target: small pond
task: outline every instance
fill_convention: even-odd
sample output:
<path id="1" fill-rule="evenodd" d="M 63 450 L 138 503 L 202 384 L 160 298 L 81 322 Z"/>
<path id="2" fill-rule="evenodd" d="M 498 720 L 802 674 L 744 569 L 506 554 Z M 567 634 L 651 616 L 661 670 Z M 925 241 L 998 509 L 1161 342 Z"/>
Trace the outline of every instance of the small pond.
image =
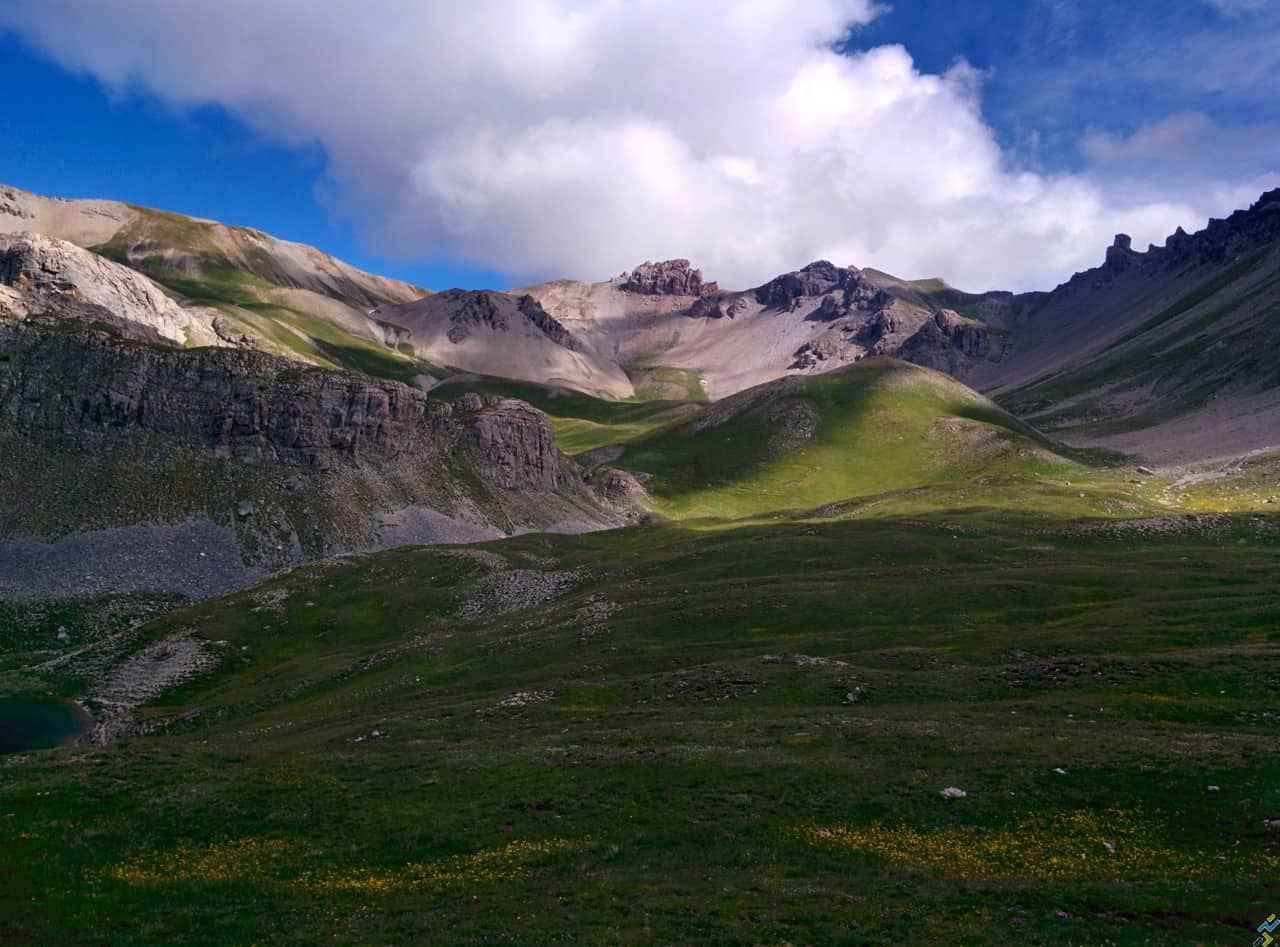
<path id="1" fill-rule="evenodd" d="M 21 751 L 55 747 L 69 743 L 92 727 L 93 720 L 82 708 L 70 701 L 51 698 L 0 698 L 0 755 Z"/>

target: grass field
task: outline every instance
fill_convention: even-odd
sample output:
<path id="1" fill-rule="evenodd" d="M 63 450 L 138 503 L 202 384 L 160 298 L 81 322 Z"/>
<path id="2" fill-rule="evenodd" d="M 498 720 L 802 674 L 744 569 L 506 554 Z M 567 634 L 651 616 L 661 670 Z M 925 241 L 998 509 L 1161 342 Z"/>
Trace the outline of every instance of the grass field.
<path id="1" fill-rule="evenodd" d="M 1280 757 L 1279 529 L 1271 519 L 1162 517 L 1118 524 L 1094 518 L 956 510 L 933 515 L 791 520 L 693 531 L 674 523 L 578 537 L 527 536 L 466 551 L 421 548 L 314 565 L 226 599 L 201 604 L 138 628 L 132 647 L 193 629 L 220 657 L 216 670 L 169 693 L 140 713 L 151 734 L 106 746 L 25 754 L 0 768 L 0 938 L 9 943 L 776 943 L 899 943 L 939 936 L 956 943 L 1243 944 L 1280 899 Z M 74 694 L 72 675 L 8 671 L 0 680 Z M 21 637 L 25 652 L 42 647 L 37 628 Z"/>

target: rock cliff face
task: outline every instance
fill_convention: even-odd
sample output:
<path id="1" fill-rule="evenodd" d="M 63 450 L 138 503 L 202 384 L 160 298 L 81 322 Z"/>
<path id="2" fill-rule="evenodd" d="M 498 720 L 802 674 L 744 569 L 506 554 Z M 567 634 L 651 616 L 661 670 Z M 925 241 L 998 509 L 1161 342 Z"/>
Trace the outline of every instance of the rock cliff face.
<path id="1" fill-rule="evenodd" d="M 1127 235 L 1117 235 L 1101 265 L 1071 277 L 1052 291 L 1002 298 L 988 319 L 1009 338 L 1009 351 L 999 363 L 986 362 L 971 380 L 1034 425 L 1070 443 L 1135 453 L 1153 462 L 1186 462 L 1267 449 L 1280 442 L 1280 388 L 1265 368 L 1280 349 L 1280 278 L 1280 189 L 1265 192 L 1250 208 L 1213 221 L 1193 235 L 1179 229 L 1161 245 L 1138 252 Z"/>
<path id="2" fill-rule="evenodd" d="M 9 289 L 0 301 L 15 317 L 57 308 L 63 315 L 109 324 L 133 337 L 179 345 L 215 345 L 221 341 L 213 328 L 214 314 L 207 310 L 185 311 L 150 280 L 129 269 L 102 258 L 68 242 L 28 233 L 0 235 L 0 285 Z"/>
<path id="3" fill-rule="evenodd" d="M 247 576 L 340 552 L 430 541 L 464 541 L 542 528 L 590 529 L 619 524 L 624 517 L 575 463 L 557 450 L 548 417 L 522 402 L 486 395 L 441 402 L 401 383 L 306 367 L 247 349 L 213 348 L 185 351 L 121 340 L 105 329 L 44 316 L 21 322 L 0 319 L 0 470 L 8 487 L 0 503 L 0 568 L 9 545 L 99 535 L 126 528 L 134 559 L 165 558 L 159 576 L 188 575 L 182 590 L 223 587 L 199 577 L 215 563 L 209 545 L 176 540 L 162 530 L 185 529 L 203 537 L 216 527 L 241 551 Z M 50 546 L 51 568 L 72 577 L 66 593 L 76 593 L 76 576 L 89 576 L 90 563 L 58 564 Z M 120 576 L 85 589 L 113 588 L 128 577 Z M 91 550 L 101 545 L 87 540 L 67 546 Z"/>
<path id="4" fill-rule="evenodd" d="M 554 447 L 554 431 L 546 415 L 524 402 L 512 399 L 469 393 L 450 405 L 463 422 L 463 439 L 478 473 L 485 481 L 504 488 L 536 491 L 581 490 L 582 478 L 578 470 Z"/>
<path id="5" fill-rule="evenodd" d="M 689 260 L 676 259 L 657 263 L 646 262 L 620 278 L 622 291 L 643 295 L 662 295 L 700 297 L 714 294 L 719 289 L 715 282 L 704 282 L 701 271 L 693 268 Z"/>
<path id="6" fill-rule="evenodd" d="M 523 402 L 473 394 L 454 402 L 440 402 L 400 383 L 297 366 L 257 352 L 213 349 L 182 353 L 116 343 L 96 333 L 0 325 L 0 424 L 35 441 L 52 435 L 85 441 L 122 439 L 142 435 L 248 465 L 276 465 L 318 473 L 343 465 L 388 463 L 405 457 L 428 472 L 434 460 L 464 452 L 484 482 L 515 489 L 576 492 L 585 500 L 573 463 L 555 449 L 548 417 Z"/>

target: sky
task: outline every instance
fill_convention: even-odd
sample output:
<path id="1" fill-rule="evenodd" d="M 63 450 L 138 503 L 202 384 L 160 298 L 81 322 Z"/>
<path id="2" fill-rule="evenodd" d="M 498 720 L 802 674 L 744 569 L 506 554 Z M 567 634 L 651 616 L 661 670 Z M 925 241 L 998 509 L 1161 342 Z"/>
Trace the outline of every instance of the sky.
<path id="1" fill-rule="evenodd" d="M 1098 262 L 1115 232 L 1130 233 L 1139 247 L 1243 206 L 1280 181 L 1280 0 L 913 0 L 470 0 L 465 4 L 427 0 L 183 0 L 0 0 L 0 75 L 12 104 L 0 114 L 0 181 L 49 195 L 113 198 L 248 226 L 315 245 L 363 268 L 435 288 L 519 285 L 550 278 L 605 279 L 648 259 L 687 257 L 724 286 L 747 287 L 816 259 L 877 268 L 910 278 L 941 276 L 964 289 L 1045 289 Z"/>

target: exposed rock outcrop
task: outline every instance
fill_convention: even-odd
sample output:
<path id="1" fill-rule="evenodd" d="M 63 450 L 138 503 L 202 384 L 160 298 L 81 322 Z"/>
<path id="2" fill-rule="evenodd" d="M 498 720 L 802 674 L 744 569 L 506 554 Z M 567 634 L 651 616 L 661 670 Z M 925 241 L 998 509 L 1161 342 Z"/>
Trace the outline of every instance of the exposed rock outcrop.
<path id="1" fill-rule="evenodd" d="M 830 318 L 851 310 L 871 311 L 882 308 L 892 303 L 892 297 L 880 290 L 855 267 L 839 268 L 827 261 L 816 261 L 800 270 L 777 277 L 754 291 L 758 301 L 766 307 L 782 310 L 794 309 L 797 301 L 809 297 L 831 296 L 832 301 L 829 305 L 824 301 L 824 316 Z"/>
<path id="2" fill-rule="evenodd" d="M 121 340 L 108 331 L 46 316 L 0 324 L 0 469 L 8 486 L 0 502 L 0 572 L 9 546 L 132 528 L 133 556 L 165 558 L 147 573 L 161 580 L 183 575 L 181 591 L 225 588 L 206 572 L 219 566 L 206 541 L 174 541 L 152 527 L 208 522 L 242 552 L 246 575 L 258 575 L 319 556 L 397 544 L 498 535 L 571 523 L 574 529 L 601 528 L 622 520 L 574 462 L 556 449 L 550 419 L 526 403 L 474 393 L 451 403 L 397 382 L 303 366 L 254 351 L 234 348 L 175 349 Z M 74 543 L 47 553 L 78 564 L 65 592 L 102 592 L 102 577 L 91 576 Z"/>
<path id="3" fill-rule="evenodd" d="M 691 262 L 682 258 L 656 263 L 646 262 L 620 278 L 622 291 L 646 295 L 666 295 L 700 297 L 713 294 L 719 289 L 715 282 L 704 282 L 701 271 L 692 267 Z"/>
<path id="4" fill-rule="evenodd" d="M 436 303 L 456 303 L 456 307 L 449 319 L 447 337 L 451 343 L 460 344 L 470 336 L 475 328 L 483 327 L 502 332 L 507 331 L 510 326 L 502 307 L 498 305 L 495 293 L 483 291 L 448 290 L 435 296 Z"/>
<path id="5" fill-rule="evenodd" d="M 571 351 L 577 351 L 579 347 L 577 341 L 563 325 L 547 313 L 535 298 L 525 293 L 519 297 L 518 308 L 525 317 L 554 343 Z"/>
<path id="6" fill-rule="evenodd" d="M 0 328 L 0 425 L 34 439 L 46 436 L 112 440 L 143 434 L 208 453 L 211 457 L 255 465 L 274 464 L 321 472 L 346 463 L 379 463 L 407 457 L 427 472 L 433 462 L 465 446 L 482 480 L 509 488 L 557 490 L 573 484 L 574 466 L 554 448 L 551 422 L 542 412 L 520 401 L 472 394 L 453 402 L 438 401 L 404 384 L 364 376 L 300 367 L 261 353 L 218 348 L 184 353 L 117 343 L 93 332 L 43 331 L 30 327 Z"/>
<path id="7" fill-rule="evenodd" d="M 521 316 L 555 344 L 571 350 L 578 349 L 577 342 L 563 325 L 547 313 L 535 298 L 527 294 L 518 296 L 486 290 L 467 290 L 455 289 L 438 293 L 421 304 L 442 314 L 447 321 L 447 339 L 456 345 L 463 343 L 480 329 L 503 333 L 510 331 L 516 319 Z M 413 332 L 402 326 L 392 326 L 400 331 L 406 341 L 413 339 Z M 395 319 L 397 310 L 387 310 L 385 315 Z"/>
<path id="8" fill-rule="evenodd" d="M 11 315 L 22 316 L 56 309 L 64 317 L 107 324 L 134 338 L 177 345 L 216 345 L 222 341 L 213 328 L 213 313 L 184 310 L 149 278 L 67 242 L 35 234 L 19 233 L 0 236 L 0 284 L 13 290 L 7 297 Z"/>
<path id="9" fill-rule="evenodd" d="M 487 397 L 477 407 L 473 398 L 461 407 L 467 412 L 465 419 L 465 438 L 476 472 L 488 482 L 510 489 L 537 489 L 549 491 L 574 488 L 575 470 L 555 448 L 553 425 L 544 413 L 523 402 L 512 399 Z"/>
<path id="10" fill-rule="evenodd" d="M 423 298 L 407 305 L 375 309 L 372 317 L 400 333 L 402 348 L 435 365 L 457 370 L 538 383 L 548 383 L 612 397 L 628 397 L 635 393 L 630 381 L 617 363 L 585 344 L 563 322 L 551 315 L 534 295 L 491 291 L 453 289 Z"/>
<path id="11" fill-rule="evenodd" d="M 715 319 L 732 318 L 735 312 L 726 309 L 721 299 L 704 296 L 697 299 L 689 309 L 688 314 L 690 318 Z"/>

